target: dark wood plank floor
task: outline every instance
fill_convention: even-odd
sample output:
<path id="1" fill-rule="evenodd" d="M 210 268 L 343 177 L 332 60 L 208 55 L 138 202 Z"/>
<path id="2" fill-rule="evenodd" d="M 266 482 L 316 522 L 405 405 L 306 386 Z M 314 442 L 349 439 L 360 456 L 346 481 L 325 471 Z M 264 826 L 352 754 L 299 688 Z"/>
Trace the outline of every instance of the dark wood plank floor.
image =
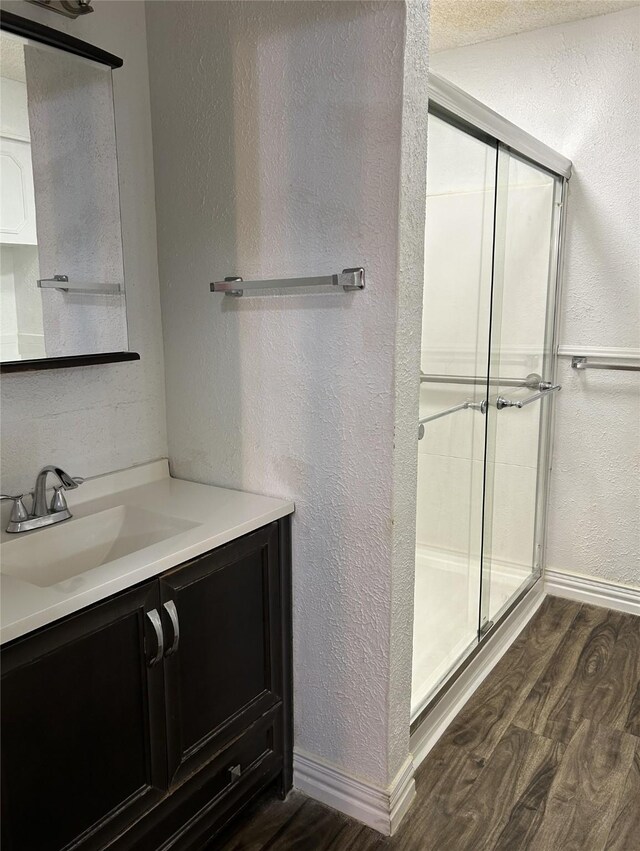
<path id="1" fill-rule="evenodd" d="M 389 839 L 294 791 L 285 802 L 265 797 L 210 847 L 222 851 L 250 851 L 294 849 L 308 851 L 640 851 L 640 618 L 550 597 L 445 733 L 416 773 L 417 798 L 396 835 Z"/>

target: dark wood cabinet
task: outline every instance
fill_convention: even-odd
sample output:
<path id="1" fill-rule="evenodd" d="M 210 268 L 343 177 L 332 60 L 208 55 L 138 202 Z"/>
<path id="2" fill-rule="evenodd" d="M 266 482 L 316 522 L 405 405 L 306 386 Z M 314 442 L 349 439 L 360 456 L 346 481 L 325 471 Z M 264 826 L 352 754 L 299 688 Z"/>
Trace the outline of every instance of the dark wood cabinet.
<path id="1" fill-rule="evenodd" d="M 205 844 L 232 815 L 267 784 L 277 782 L 283 794 L 291 787 L 290 556 L 289 518 L 282 519 L 178 567 L 153 580 L 16 641 L 2 648 L 2 848 L 13 851 L 58 851 L 69 848 L 94 849 L 195 848 Z"/>
<path id="2" fill-rule="evenodd" d="M 147 633 L 148 613 L 159 608 L 158 583 L 151 583 L 123 594 L 3 650 L 1 700 L 3 793 L 2 846 L 9 851 L 54 851 L 91 832 L 95 826 L 120 818 L 134 818 L 163 797 L 167 779 L 163 666 L 148 667 L 145 649 L 153 640 Z"/>
<path id="3" fill-rule="evenodd" d="M 166 625 L 165 632 L 175 641 L 176 623 L 179 637 L 179 650 L 166 658 L 165 669 L 168 717 L 169 779 L 171 784 L 178 782 L 206 762 L 228 741 L 245 729 L 282 699 L 283 674 L 279 640 L 281 625 L 281 596 L 278 553 L 278 525 L 274 523 L 164 575 L 160 581 L 162 610 Z"/>

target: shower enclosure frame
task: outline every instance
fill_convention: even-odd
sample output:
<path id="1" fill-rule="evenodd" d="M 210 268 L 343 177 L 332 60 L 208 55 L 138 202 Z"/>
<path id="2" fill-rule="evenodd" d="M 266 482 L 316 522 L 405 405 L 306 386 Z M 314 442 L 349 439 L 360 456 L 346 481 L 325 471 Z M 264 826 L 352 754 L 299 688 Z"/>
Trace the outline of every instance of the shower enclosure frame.
<path id="1" fill-rule="evenodd" d="M 548 298 L 553 306 L 553 322 L 550 331 L 550 369 L 545 377 L 554 385 L 557 379 L 559 338 L 568 191 L 572 168 L 571 161 L 512 123 L 445 79 L 431 73 L 429 83 L 429 113 L 496 148 L 497 155 L 503 150 L 560 180 L 560 208 L 553 225 L 553 233 L 550 251 Z M 487 638 L 495 634 L 514 610 L 530 593 L 542 577 L 546 560 L 547 528 L 547 513 L 552 455 L 553 426 L 555 415 L 555 400 L 552 393 L 547 414 L 541 422 L 539 438 L 539 453 L 543 463 L 540 467 L 535 502 L 535 524 L 534 547 L 538 547 L 531 576 L 488 628 L 479 628 L 477 640 L 444 679 L 426 704 L 417 714 L 410 724 L 410 733 L 414 734 L 481 650 Z M 481 577 L 484 569 L 481 565 Z"/>

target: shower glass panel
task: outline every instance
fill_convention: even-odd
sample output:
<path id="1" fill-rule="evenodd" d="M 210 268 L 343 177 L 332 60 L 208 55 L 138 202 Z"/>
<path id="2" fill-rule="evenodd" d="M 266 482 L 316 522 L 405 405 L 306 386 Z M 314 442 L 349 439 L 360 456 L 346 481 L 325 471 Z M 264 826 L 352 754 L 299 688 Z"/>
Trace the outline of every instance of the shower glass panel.
<path id="1" fill-rule="evenodd" d="M 444 106 L 431 105 L 429 117 L 425 249 L 425 275 L 421 353 L 412 722 L 418 724 L 435 695 L 509 609 L 540 576 L 543 557 L 550 426 L 555 366 L 554 353 L 561 209 L 565 184 L 564 179 L 514 152 L 488 134 L 451 115 Z"/>
<path id="2" fill-rule="evenodd" d="M 556 275 L 555 250 L 559 232 L 562 180 L 500 146 L 498 160 L 489 370 L 490 385 L 485 454 L 485 510 L 483 536 L 483 561 L 480 630 L 486 630 L 518 594 L 541 570 L 544 501 L 548 466 L 547 448 L 550 393 L 534 399 L 545 384 L 553 385 L 553 335 Z M 526 379 L 525 387 L 510 386 L 508 379 Z"/>
<path id="3" fill-rule="evenodd" d="M 414 717 L 453 667 L 477 643 L 481 574 L 482 510 L 484 469 L 485 417 L 480 408 L 487 395 L 486 382 L 454 383 L 448 376 L 486 376 L 489 351 L 493 232 L 497 147 L 432 115 L 429 119 L 425 277 L 421 364 L 420 418 L 425 421 L 418 451 L 418 495 L 412 713 Z"/>

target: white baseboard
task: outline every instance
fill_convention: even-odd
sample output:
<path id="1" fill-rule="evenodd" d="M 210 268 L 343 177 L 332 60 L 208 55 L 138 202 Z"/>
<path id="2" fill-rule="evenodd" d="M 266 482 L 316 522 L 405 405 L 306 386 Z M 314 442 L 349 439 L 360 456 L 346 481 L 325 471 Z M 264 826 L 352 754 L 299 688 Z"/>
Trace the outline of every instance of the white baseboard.
<path id="1" fill-rule="evenodd" d="M 539 608 L 545 596 L 542 581 L 538 581 L 496 631 L 493 636 L 489 636 L 474 658 L 411 736 L 410 747 L 416 768 L 420 765 L 447 727 L 506 652 Z"/>
<path id="2" fill-rule="evenodd" d="M 603 607 L 640 616 L 640 589 L 615 584 L 591 577 L 583 576 L 552 569 L 546 569 L 544 577 L 545 592 L 550 595 Z"/>
<path id="3" fill-rule="evenodd" d="M 409 809 L 416 795 L 415 776 L 415 764 L 412 755 L 410 754 L 403 767 L 398 773 L 392 786 L 389 797 L 390 807 L 390 826 L 389 835 L 394 835 L 404 816 Z"/>
<path id="4" fill-rule="evenodd" d="M 294 750 L 293 765 L 293 786 L 313 798 L 371 827 L 385 835 L 393 835 L 415 797 L 414 764 L 412 758 L 408 758 L 389 789 L 385 790 L 349 775 L 337 767 L 329 765 L 308 754 Z"/>

